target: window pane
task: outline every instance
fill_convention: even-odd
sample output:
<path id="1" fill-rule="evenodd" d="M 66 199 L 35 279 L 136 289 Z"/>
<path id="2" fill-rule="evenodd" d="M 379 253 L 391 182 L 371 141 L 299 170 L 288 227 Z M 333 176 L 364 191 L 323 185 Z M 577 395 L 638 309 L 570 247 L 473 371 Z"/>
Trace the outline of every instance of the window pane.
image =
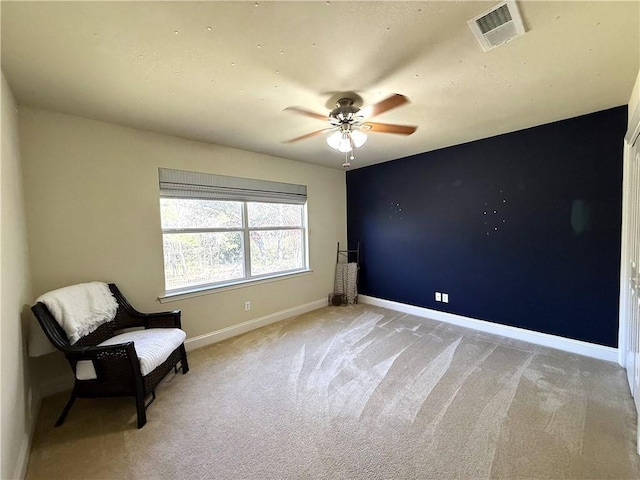
<path id="1" fill-rule="evenodd" d="M 302 226 L 302 219 L 303 205 L 272 203 L 247 202 L 248 214 L 248 221 L 249 227 L 278 227 L 276 226 L 297 227 Z"/>
<path id="2" fill-rule="evenodd" d="M 264 274 L 303 268 L 303 239 L 302 230 L 279 230 L 275 231 L 250 231 L 251 270 L 252 275 L 260 275 Z"/>
<path id="3" fill-rule="evenodd" d="M 242 228 L 242 202 L 190 199 L 160 198 L 162 226 L 163 229 L 204 228 Z"/>
<path id="4" fill-rule="evenodd" d="M 226 232 L 222 233 L 191 233 L 163 234 L 166 290 L 172 290 L 179 289 L 240 278 L 244 277 L 243 245 L 241 232 Z"/>

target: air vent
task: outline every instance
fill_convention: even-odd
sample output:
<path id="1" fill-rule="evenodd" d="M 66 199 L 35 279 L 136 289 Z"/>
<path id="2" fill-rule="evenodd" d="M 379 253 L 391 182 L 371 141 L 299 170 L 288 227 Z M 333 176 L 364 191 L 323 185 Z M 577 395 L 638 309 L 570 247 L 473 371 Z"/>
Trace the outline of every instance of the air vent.
<path id="1" fill-rule="evenodd" d="M 473 33 L 476 38 L 485 52 L 503 44 L 525 33 L 524 27 L 516 2 L 512 0 L 508 0 L 498 4 L 489 10 L 472 19 L 467 22 Z"/>

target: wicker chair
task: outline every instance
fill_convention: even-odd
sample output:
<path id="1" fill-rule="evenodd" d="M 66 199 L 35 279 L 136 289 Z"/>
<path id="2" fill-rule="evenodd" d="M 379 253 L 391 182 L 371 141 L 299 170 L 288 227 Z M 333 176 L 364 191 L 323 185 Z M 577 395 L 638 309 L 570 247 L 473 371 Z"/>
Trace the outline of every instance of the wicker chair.
<path id="1" fill-rule="evenodd" d="M 75 381 L 71 396 L 55 425 L 60 426 L 64 421 L 76 398 L 90 398 L 124 396 L 134 396 L 136 404 L 138 429 L 146 424 L 146 409 L 155 399 L 155 388 L 172 369 L 177 373 L 179 362 L 184 375 L 189 370 L 184 343 L 174 350 L 166 360 L 149 373 L 143 376 L 141 372 L 140 362 L 135 350 L 133 341 L 103 346 L 97 345 L 117 335 L 121 330 L 138 327 L 151 328 L 181 328 L 181 312 L 140 313 L 131 306 L 114 283 L 108 285 L 118 304 L 118 309 L 114 319 L 100 326 L 94 331 L 71 345 L 64 331 L 44 304 L 39 302 L 31 308 L 48 338 L 56 348 L 64 353 L 74 373 Z M 78 362 L 92 361 L 96 379 L 79 380 L 77 373 Z M 145 405 L 145 399 L 150 395 L 151 399 Z"/>

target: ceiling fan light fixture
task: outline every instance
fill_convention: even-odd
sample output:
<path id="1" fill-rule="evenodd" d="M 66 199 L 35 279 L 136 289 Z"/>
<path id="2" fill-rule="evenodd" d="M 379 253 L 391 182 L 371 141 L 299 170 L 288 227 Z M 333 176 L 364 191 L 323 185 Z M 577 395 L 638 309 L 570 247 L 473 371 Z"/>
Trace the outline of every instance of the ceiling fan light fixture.
<path id="1" fill-rule="evenodd" d="M 342 137 L 340 140 L 338 148 L 339 151 L 345 153 L 352 151 L 353 147 L 353 145 L 349 133 L 343 133 Z"/>
<path id="2" fill-rule="evenodd" d="M 351 152 L 355 148 L 360 148 L 367 141 L 367 135 L 358 130 L 343 130 L 341 131 L 337 131 L 327 137 L 327 143 L 330 147 L 343 153 Z"/>
<path id="3" fill-rule="evenodd" d="M 355 148 L 360 148 L 365 143 L 367 139 L 367 135 L 359 130 L 352 130 L 351 133 L 351 137 L 353 141 L 353 144 Z"/>
<path id="4" fill-rule="evenodd" d="M 348 131 L 337 131 L 327 137 L 327 143 L 330 147 L 343 153 L 350 152 L 353 148 L 351 139 L 350 135 Z"/>
<path id="5" fill-rule="evenodd" d="M 332 148 L 338 150 L 341 138 L 342 138 L 342 133 L 341 131 L 337 131 L 328 136 L 326 140 L 328 145 Z"/>

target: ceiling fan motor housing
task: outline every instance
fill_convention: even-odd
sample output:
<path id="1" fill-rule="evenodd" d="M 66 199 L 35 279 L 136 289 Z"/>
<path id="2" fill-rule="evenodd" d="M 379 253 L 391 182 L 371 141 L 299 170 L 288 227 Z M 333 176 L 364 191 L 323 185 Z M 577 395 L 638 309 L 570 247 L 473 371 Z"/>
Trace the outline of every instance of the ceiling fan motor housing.
<path id="1" fill-rule="evenodd" d="M 356 120 L 356 115 L 360 109 L 354 106 L 354 101 L 349 98 L 341 98 L 336 103 L 336 107 L 330 112 L 329 117 L 336 120 L 338 124 L 342 124 L 346 122 L 350 123 Z"/>

